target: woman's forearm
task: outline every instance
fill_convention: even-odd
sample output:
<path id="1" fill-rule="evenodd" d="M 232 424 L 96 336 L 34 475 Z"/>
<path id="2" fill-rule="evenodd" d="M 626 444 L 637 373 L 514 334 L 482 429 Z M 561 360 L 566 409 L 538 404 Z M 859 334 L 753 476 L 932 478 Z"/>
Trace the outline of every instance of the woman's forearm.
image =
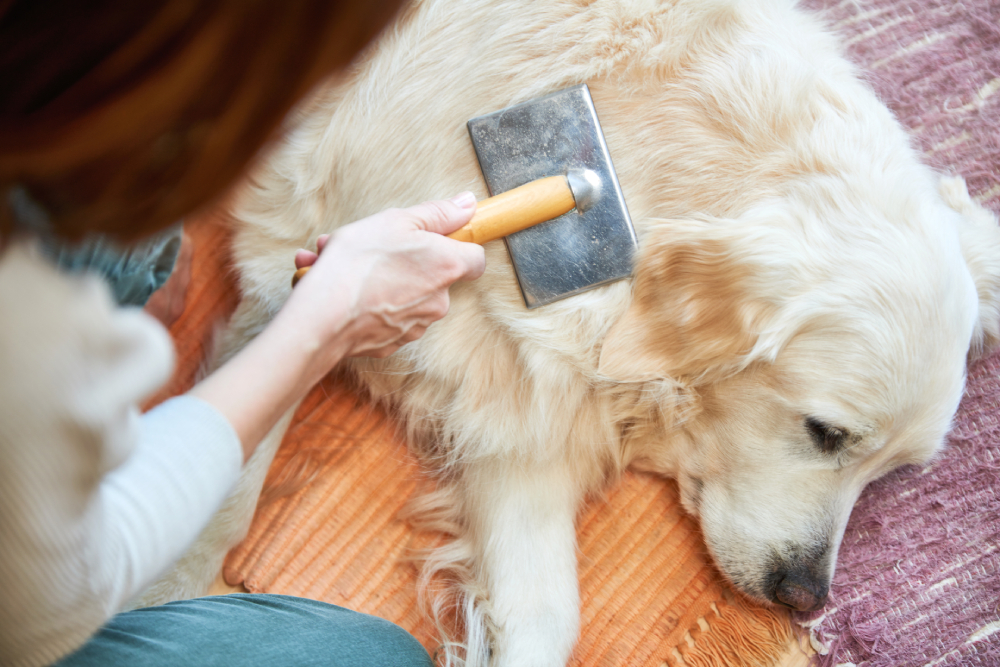
<path id="1" fill-rule="evenodd" d="M 347 351 L 346 343 L 334 340 L 324 343 L 305 327 L 295 327 L 290 313 L 282 311 L 270 325 L 230 360 L 192 389 L 191 394 L 211 404 L 228 420 L 240 439 L 245 461 L 252 455 L 257 445 L 283 414 L 308 392 Z"/>

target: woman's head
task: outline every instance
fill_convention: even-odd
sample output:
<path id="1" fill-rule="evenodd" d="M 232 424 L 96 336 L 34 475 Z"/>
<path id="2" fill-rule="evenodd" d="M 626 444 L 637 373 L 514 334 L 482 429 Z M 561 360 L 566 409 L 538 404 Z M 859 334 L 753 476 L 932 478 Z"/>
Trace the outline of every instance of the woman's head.
<path id="1" fill-rule="evenodd" d="M 0 0 L 0 192 L 21 184 L 47 208 L 56 232 L 71 239 L 93 230 L 130 240 L 160 229 L 223 193 L 275 131 L 292 105 L 325 76 L 345 66 L 394 14 L 402 0 L 167 0 L 136 2 L 113 0 Z"/>

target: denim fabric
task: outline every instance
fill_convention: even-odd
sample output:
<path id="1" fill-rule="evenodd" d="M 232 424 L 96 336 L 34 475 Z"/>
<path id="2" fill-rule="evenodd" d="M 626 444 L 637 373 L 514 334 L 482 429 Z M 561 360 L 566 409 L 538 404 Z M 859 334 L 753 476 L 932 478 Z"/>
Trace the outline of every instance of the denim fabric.
<path id="1" fill-rule="evenodd" d="M 228 667 L 240 665 L 265 665 L 269 667 L 433 667 L 429 656 L 415 638 L 389 621 L 313 600 L 277 595 L 235 594 L 174 602 L 162 606 L 133 610 L 115 616 L 86 644 L 53 667 Z"/>
<path id="2" fill-rule="evenodd" d="M 172 272 L 182 241 L 182 224 L 178 223 L 171 227 L 130 246 L 121 246 L 103 235 L 92 235 L 75 244 L 63 241 L 52 234 L 47 213 L 23 187 L 14 187 L 8 193 L 8 203 L 19 227 L 37 237 L 43 252 L 60 267 L 71 272 L 91 271 L 106 279 L 118 305 L 143 306 L 154 292 L 166 282 Z"/>

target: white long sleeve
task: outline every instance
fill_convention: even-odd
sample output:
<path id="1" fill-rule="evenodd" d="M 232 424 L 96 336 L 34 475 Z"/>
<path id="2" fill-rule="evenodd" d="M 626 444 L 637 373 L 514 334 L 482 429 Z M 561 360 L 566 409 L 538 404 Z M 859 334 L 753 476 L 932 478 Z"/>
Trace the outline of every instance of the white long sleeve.
<path id="1" fill-rule="evenodd" d="M 0 665 L 45 666 L 79 646 L 129 599 L 155 580 L 195 538 L 235 484 L 242 460 L 241 444 L 227 421 L 210 405 L 190 396 L 175 398 L 140 417 L 135 406 L 168 379 L 173 363 L 172 344 L 160 325 L 140 311 L 114 308 L 106 287 L 95 279 L 64 277 L 22 245 L 14 245 L 0 256 L 0 629 Z"/>

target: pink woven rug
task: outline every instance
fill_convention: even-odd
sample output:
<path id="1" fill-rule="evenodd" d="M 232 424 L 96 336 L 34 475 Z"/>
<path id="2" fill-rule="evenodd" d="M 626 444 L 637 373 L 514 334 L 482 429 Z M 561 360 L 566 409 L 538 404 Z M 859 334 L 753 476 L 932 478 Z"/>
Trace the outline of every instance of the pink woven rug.
<path id="1" fill-rule="evenodd" d="M 828 606 L 818 614 L 800 616 L 799 620 L 814 625 L 813 635 L 826 644 L 828 652 L 817 659 L 823 667 L 845 664 L 886 667 L 918 665 L 1000 665 L 1000 357 L 999 353 L 970 367 L 968 388 L 946 451 L 930 467 L 899 470 L 867 488 L 853 514 L 845 536 Z M 803 7 L 817 10 L 846 41 L 848 56 L 866 71 L 873 87 L 909 130 L 929 162 L 941 171 L 965 176 L 974 199 L 1000 213 L 1000 0 L 965 0 L 961 3 L 932 0 L 804 0 Z"/>

